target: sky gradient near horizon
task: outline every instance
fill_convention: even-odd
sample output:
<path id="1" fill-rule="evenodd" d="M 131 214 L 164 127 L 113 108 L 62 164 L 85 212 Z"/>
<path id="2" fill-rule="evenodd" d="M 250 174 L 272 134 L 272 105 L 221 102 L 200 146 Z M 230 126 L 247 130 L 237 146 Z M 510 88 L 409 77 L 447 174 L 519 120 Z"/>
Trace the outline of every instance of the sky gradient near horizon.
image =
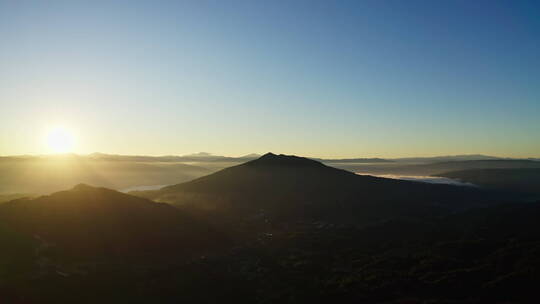
<path id="1" fill-rule="evenodd" d="M 74 153 L 100 152 L 120 154 L 175 155 L 204 151 L 225 155 L 272 152 L 322 157 L 397 157 L 465 154 L 484 154 L 513 157 L 540 157 L 540 2 L 530 1 L 4 1 L 0 1 L 0 155 L 48 153 L 43 140 L 51 128 L 62 126 L 75 134 Z"/>

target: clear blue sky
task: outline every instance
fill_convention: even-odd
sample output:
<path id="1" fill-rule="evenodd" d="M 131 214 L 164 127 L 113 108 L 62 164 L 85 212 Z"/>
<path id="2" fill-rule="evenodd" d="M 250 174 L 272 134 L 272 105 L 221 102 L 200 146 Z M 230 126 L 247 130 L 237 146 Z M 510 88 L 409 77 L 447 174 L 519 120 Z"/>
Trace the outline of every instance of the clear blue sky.
<path id="1" fill-rule="evenodd" d="M 375 156 L 389 157 L 475 153 L 523 157 L 540 156 L 540 1 L 139 1 L 14 1 L 0 1 L 0 155 L 46 153 L 43 139 L 50 128 L 61 125 L 76 135 L 75 153 L 102 152 L 124 154 L 182 154 L 200 151 L 231 155 L 270 151 L 310 156 L 332 157 Z"/>

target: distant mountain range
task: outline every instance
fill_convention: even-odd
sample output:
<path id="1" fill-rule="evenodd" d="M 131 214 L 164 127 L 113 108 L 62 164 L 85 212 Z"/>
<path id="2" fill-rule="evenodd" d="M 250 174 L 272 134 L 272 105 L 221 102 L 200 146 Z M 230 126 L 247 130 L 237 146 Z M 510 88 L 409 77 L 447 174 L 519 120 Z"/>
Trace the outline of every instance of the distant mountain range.
<path id="1" fill-rule="evenodd" d="M 152 161 L 175 162 L 244 162 L 255 159 L 260 157 L 261 155 L 253 153 L 238 157 L 231 157 L 215 155 L 205 152 L 201 152 L 180 156 L 139 156 L 115 155 L 96 153 L 91 154 L 90 157 L 97 159 L 118 160 L 125 160 Z M 333 159 L 311 158 L 318 161 L 333 163 L 367 163 L 388 162 L 392 162 L 394 161 L 380 158 L 357 158 L 337 159 Z"/>
<path id="2" fill-rule="evenodd" d="M 370 163 L 389 162 L 412 163 L 429 163 L 455 161 L 488 160 L 511 160 L 516 158 L 497 157 L 478 154 L 472 154 L 468 155 L 452 155 L 446 156 L 424 157 L 390 158 L 344 158 L 342 159 L 310 158 L 315 160 L 327 163 Z M 156 161 L 173 161 L 182 162 L 195 161 L 218 162 L 243 162 L 258 158 L 260 154 L 250 154 L 238 157 L 231 157 L 215 155 L 205 152 L 196 153 L 180 156 L 137 156 L 115 155 L 96 153 L 89 155 L 93 157 L 103 159 L 122 159 L 133 160 Z M 537 159 L 531 158 L 527 160 L 539 160 Z"/>
<path id="3" fill-rule="evenodd" d="M 126 155 L 108 154 L 96 152 L 88 155 L 67 154 L 53 155 L 30 155 L 8 156 L 0 156 L 0 159 L 4 158 L 21 159 L 49 158 L 78 157 L 82 158 L 87 157 L 91 159 L 108 160 L 141 161 L 148 162 L 152 161 L 167 162 L 243 162 L 255 159 L 262 155 L 253 153 L 237 157 L 215 155 L 207 152 L 200 152 L 191 154 L 183 155 L 148 156 L 144 155 Z M 366 163 L 389 162 L 412 163 L 428 163 L 454 161 L 489 160 L 512 160 L 523 159 L 535 161 L 539 161 L 540 158 L 520 158 L 498 157 L 479 154 L 469 154 L 465 155 L 456 155 L 425 157 L 384 158 L 367 158 L 363 157 L 351 158 L 320 158 L 312 157 L 311 159 L 323 162 L 334 163 Z"/>
<path id="4" fill-rule="evenodd" d="M 243 162 L 260 157 L 256 154 L 249 154 L 244 156 L 236 157 L 230 157 L 224 156 L 214 155 L 210 153 L 202 152 L 180 156 L 149 156 L 127 155 L 117 155 L 111 154 L 93 153 L 88 156 L 94 159 L 107 160 L 120 160 L 133 161 L 156 162 Z"/>

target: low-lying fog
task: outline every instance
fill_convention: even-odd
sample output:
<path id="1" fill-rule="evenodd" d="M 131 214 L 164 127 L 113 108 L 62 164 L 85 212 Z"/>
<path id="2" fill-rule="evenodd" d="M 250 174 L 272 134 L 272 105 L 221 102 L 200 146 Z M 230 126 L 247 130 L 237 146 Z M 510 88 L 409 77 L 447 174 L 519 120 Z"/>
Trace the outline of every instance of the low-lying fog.
<path id="1" fill-rule="evenodd" d="M 397 179 L 404 180 L 421 182 L 439 184 L 447 184 L 461 186 L 470 186 L 475 187 L 475 185 L 471 183 L 463 182 L 456 180 L 444 177 L 426 176 L 417 176 L 405 175 L 383 174 L 376 175 L 374 174 L 369 174 L 360 172 L 356 172 L 356 174 L 361 175 L 368 175 L 385 178 Z"/>
<path id="2" fill-rule="evenodd" d="M 424 176 L 395 175 L 393 174 L 379 174 L 379 175 L 356 172 L 356 174 L 361 175 L 369 175 L 378 177 L 396 179 L 412 181 L 431 183 L 438 184 L 448 184 L 460 186 L 471 186 L 475 187 L 476 185 L 444 177 Z M 126 193 L 132 191 L 137 191 L 156 190 L 164 187 L 169 185 L 149 185 L 135 186 L 119 190 Z"/>
<path id="3" fill-rule="evenodd" d="M 163 184 L 165 185 L 149 185 L 135 186 L 127 188 L 120 190 L 122 192 L 127 193 L 131 191 L 142 191 L 153 190 L 157 190 L 166 186 L 168 186 L 168 184 Z"/>

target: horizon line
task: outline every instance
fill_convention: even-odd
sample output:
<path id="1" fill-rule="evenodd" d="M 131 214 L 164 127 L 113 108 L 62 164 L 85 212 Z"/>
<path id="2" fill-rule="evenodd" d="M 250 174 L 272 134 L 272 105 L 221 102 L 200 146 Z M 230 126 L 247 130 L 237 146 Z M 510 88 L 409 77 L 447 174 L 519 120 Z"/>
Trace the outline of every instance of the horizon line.
<path id="1" fill-rule="evenodd" d="M 36 154 L 28 153 L 24 154 L 0 155 L 0 157 L 37 157 L 60 156 L 89 156 L 97 154 L 112 156 L 144 157 L 152 157 L 156 158 L 165 157 L 216 157 L 239 158 L 255 155 L 258 157 L 268 153 L 298 156 L 313 159 L 320 159 L 324 160 L 331 159 L 374 159 L 393 160 L 413 158 L 433 158 L 456 157 L 478 156 L 512 160 L 535 160 L 540 159 L 540 156 L 531 156 L 521 157 L 505 156 L 477 153 L 455 154 L 447 154 L 443 155 L 439 154 L 410 156 L 392 157 L 368 156 L 338 157 L 306 156 L 299 154 L 278 153 L 270 151 L 263 153 L 250 153 L 242 154 L 239 156 L 223 155 L 206 152 L 198 152 L 186 154 L 122 154 L 98 152 L 84 153 L 66 152 L 68 153 L 34 153 Z M 208 155 L 197 156 L 197 154 L 203 154 L 203 153 Z"/>

